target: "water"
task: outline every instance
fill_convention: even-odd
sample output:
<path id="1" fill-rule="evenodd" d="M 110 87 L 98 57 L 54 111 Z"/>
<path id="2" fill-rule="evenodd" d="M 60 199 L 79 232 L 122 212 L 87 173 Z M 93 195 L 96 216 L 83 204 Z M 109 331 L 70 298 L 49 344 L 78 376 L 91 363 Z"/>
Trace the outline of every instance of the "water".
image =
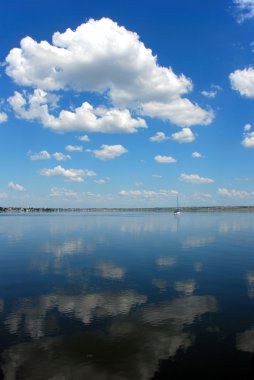
<path id="1" fill-rule="evenodd" d="M 188 213 L 177 216 L 166 213 L 117 213 L 100 213 L 0 215 L 0 327 L 1 377 L 8 380 L 17 379 L 89 379 L 112 380 L 179 379 L 193 376 L 197 379 L 254 379 L 254 213 Z"/>

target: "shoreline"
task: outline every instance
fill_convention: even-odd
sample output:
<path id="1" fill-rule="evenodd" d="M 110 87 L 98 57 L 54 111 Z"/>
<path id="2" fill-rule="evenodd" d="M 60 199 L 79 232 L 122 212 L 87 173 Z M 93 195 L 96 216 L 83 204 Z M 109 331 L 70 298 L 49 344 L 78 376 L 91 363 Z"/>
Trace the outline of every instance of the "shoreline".
<path id="1" fill-rule="evenodd" d="M 0 213 L 50 213 L 73 212 L 134 212 L 172 212 L 176 209 L 172 207 L 165 208 L 167 207 L 140 208 L 54 208 L 20 207 L 0 207 Z M 189 212 L 254 212 L 254 206 L 210 206 L 201 207 L 195 206 L 197 207 L 182 207 L 180 211 L 184 213 Z"/>

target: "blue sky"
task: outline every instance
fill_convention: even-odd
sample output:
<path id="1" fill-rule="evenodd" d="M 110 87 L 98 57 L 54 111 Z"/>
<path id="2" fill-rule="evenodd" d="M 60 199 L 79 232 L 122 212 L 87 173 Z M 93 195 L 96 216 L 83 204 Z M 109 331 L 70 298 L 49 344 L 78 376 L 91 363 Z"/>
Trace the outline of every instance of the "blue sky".
<path id="1" fill-rule="evenodd" d="M 202 1 L 197 0 L 169 1 L 130 1 L 123 3 L 114 0 L 86 2 L 79 0 L 68 1 L 44 0 L 21 0 L 1 2 L 0 27 L 1 41 L 0 98 L 0 206 L 96 207 L 136 207 L 175 206 L 177 193 L 182 206 L 237 205 L 252 205 L 254 200 L 253 156 L 254 152 L 254 0 Z"/>

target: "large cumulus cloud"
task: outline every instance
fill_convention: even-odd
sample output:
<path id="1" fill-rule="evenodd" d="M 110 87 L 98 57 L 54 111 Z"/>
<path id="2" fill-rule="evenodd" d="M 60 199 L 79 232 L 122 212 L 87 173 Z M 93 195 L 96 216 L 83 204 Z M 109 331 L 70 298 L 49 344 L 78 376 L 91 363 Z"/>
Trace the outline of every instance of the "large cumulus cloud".
<path id="1" fill-rule="evenodd" d="M 103 18 L 97 21 L 92 19 L 81 25 L 75 30 L 68 29 L 62 33 L 58 32 L 54 33 L 51 44 L 46 41 L 37 42 L 30 37 L 26 37 L 21 40 L 20 47 L 12 49 L 6 58 L 6 72 L 18 85 L 39 88 L 45 91 L 72 90 L 80 92 L 95 92 L 107 97 L 113 106 L 118 112 L 122 112 L 126 108 L 138 111 L 145 116 L 156 117 L 168 120 L 180 126 L 189 126 L 197 124 L 209 124 L 213 118 L 213 113 L 202 108 L 183 96 L 191 91 L 193 86 L 192 81 L 183 74 L 176 75 L 171 67 L 163 67 L 158 64 L 156 56 L 140 41 L 139 36 L 107 18 Z"/>

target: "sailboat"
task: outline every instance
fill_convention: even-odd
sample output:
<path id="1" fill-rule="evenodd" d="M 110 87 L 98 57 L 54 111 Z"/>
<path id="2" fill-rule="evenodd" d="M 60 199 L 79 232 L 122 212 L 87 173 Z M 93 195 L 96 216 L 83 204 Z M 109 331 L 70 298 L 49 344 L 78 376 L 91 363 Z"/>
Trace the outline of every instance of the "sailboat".
<path id="1" fill-rule="evenodd" d="M 178 196 L 177 197 L 177 207 L 173 212 L 174 215 L 180 215 L 181 212 L 179 207 L 179 203 Z"/>

